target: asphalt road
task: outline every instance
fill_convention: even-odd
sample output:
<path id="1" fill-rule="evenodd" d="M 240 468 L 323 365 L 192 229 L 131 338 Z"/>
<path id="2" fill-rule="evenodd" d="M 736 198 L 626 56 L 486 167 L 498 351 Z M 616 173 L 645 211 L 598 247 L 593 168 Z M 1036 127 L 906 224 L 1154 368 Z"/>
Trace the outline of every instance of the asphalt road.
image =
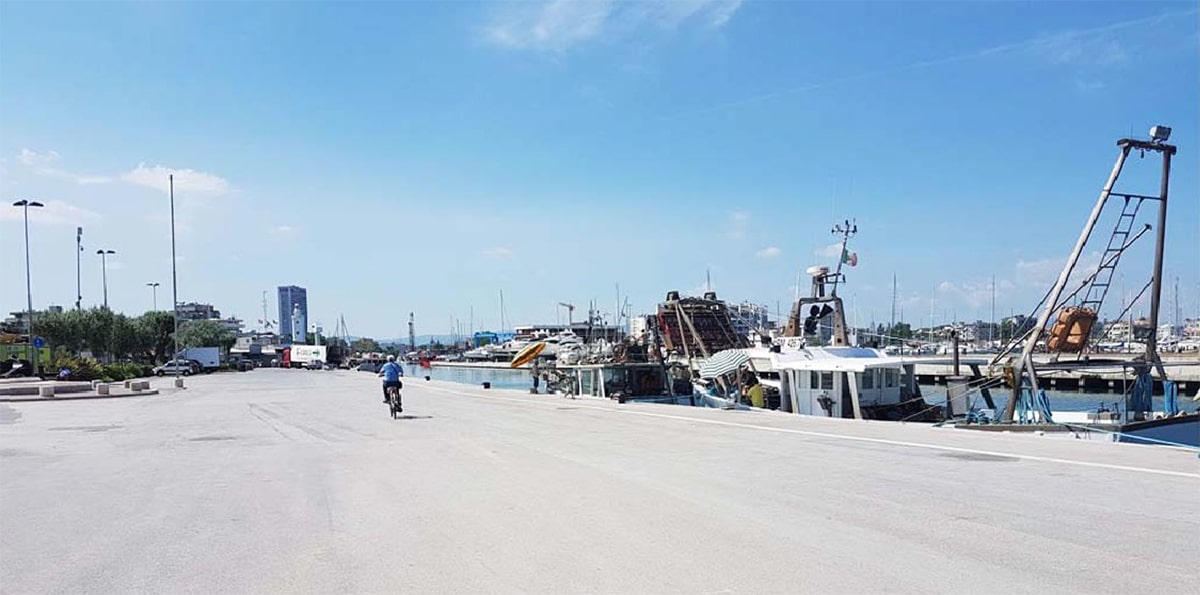
<path id="1" fill-rule="evenodd" d="M 767 412 L 738 412 L 540 396 L 410 379 L 405 391 L 406 419 L 390 420 L 374 377 L 365 373 L 260 370 L 187 379 L 189 388 L 156 396 L 98 401 L 0 404 L 0 590 L 6 593 L 39 592 L 321 592 L 748 593 L 979 592 L 1200 593 L 1196 557 L 1200 533 L 1200 461 L 1194 453 L 1159 448 L 865 422 L 814 419 Z"/>

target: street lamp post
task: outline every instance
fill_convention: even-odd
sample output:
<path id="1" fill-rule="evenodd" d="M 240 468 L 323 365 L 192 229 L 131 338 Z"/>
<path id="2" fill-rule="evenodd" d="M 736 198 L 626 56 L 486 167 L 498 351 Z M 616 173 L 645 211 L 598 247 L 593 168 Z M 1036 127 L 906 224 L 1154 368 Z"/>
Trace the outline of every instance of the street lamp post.
<path id="1" fill-rule="evenodd" d="M 45 206 L 40 202 L 23 199 L 13 203 L 13 206 L 23 208 L 24 222 L 27 289 L 27 345 L 30 355 L 30 361 L 34 374 L 37 370 L 37 352 L 34 346 L 34 318 L 32 302 L 30 260 L 28 214 L 29 207 L 39 208 Z"/>
<path id="2" fill-rule="evenodd" d="M 175 360 L 178 358 L 179 350 L 178 330 L 179 326 L 177 284 L 176 253 L 175 222 L 175 216 L 173 186 L 173 174 L 169 174 L 169 184 L 171 232 L 172 278 L 173 326 L 174 351 L 171 360 L 175 375 L 175 388 L 182 388 L 182 381 L 178 364 Z"/>
<path id="3" fill-rule="evenodd" d="M 77 292 L 76 309 L 77 311 L 81 310 L 81 255 L 83 251 L 82 244 L 82 237 L 83 231 L 82 227 L 77 227 L 77 249 L 76 253 L 77 259 Z"/>
<path id="4" fill-rule="evenodd" d="M 146 285 L 152 288 L 153 304 L 153 310 L 151 311 L 157 312 L 157 300 L 156 298 L 157 288 L 161 284 L 157 282 L 146 283 Z"/>
<path id="5" fill-rule="evenodd" d="M 95 252 L 102 257 L 102 268 L 103 290 L 103 307 L 108 310 L 107 289 L 106 264 L 106 257 L 111 254 L 115 254 L 115 251 L 102 249 Z"/>

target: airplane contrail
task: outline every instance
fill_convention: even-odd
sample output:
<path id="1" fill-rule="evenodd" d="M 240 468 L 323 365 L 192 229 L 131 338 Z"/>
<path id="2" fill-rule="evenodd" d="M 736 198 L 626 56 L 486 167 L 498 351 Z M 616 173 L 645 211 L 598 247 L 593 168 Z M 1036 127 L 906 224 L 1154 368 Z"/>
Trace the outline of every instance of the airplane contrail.
<path id="1" fill-rule="evenodd" d="M 1041 36 L 955 55 L 918 61 L 898 66 L 866 71 L 856 74 L 807 84 L 735 100 L 679 113 L 663 118 L 668 120 L 683 118 L 718 111 L 805 92 L 895 73 L 972 60 L 1019 50 L 1043 44 L 1063 41 L 1160 22 L 1172 18 L 1198 14 L 1200 10 L 1194 9 L 1189 11 L 1169 12 L 1085 29 L 1065 31 L 1047 36 Z"/>

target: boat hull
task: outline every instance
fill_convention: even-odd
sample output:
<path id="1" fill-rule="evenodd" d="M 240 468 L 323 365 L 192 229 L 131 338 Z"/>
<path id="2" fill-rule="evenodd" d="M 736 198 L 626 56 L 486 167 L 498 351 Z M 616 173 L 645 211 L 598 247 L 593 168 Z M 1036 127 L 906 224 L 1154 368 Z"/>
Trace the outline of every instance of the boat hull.
<path id="1" fill-rule="evenodd" d="M 1148 444 L 1172 444 L 1183 445 L 1200 448 L 1200 414 L 1192 414 L 1151 420 L 1131 422 L 1119 426 L 1117 441 L 1122 442 Z"/>

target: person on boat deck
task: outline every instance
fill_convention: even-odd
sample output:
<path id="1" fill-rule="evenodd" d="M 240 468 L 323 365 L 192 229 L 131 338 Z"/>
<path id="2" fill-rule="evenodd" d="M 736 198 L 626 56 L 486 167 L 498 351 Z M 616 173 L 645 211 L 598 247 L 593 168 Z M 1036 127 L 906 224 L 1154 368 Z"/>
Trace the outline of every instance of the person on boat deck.
<path id="1" fill-rule="evenodd" d="M 751 405 L 757 408 L 764 408 L 765 404 L 762 386 L 754 375 L 749 374 L 746 383 L 748 387 L 746 391 Z"/>

